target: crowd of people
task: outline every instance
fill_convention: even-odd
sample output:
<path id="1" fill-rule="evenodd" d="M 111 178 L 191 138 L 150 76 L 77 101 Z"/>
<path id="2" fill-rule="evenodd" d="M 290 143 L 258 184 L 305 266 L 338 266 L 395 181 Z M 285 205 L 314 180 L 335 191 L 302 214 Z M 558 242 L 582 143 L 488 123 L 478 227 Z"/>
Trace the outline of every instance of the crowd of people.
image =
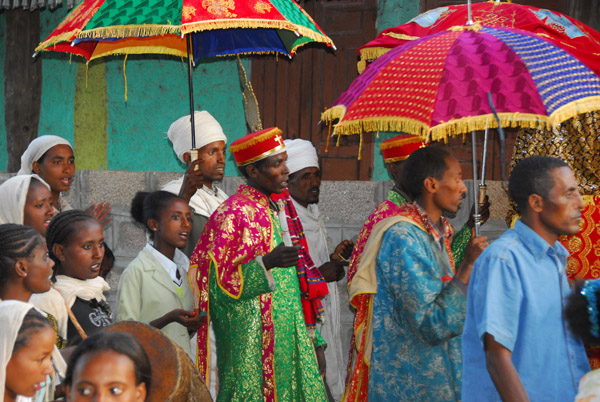
<path id="1" fill-rule="evenodd" d="M 322 176 L 317 151 L 309 141 L 285 138 L 278 128 L 265 129 L 239 138 L 228 147 L 245 182 L 229 197 L 216 184 L 224 178 L 227 138 L 219 123 L 205 110 L 195 112 L 196 149 L 191 149 L 190 115 L 173 122 L 167 133 L 176 154 L 187 167 L 183 177 L 154 192 L 138 192 L 131 202 L 131 217 L 146 229 L 146 245 L 120 275 L 114 315 L 105 299 L 109 286 L 105 279 L 114 264 L 114 256 L 105 243 L 103 229 L 110 221 L 109 203 L 92 204 L 86 211 L 72 209 L 60 195 L 70 188 L 75 170 L 73 148 L 64 138 L 47 135 L 33 140 L 23 155 L 21 171 L 0 186 L 0 401 L 104 400 L 151 401 L 161 361 L 148 358 L 160 353 L 133 334 L 108 328 L 117 321 L 135 321 L 157 329 L 195 364 L 197 374 L 216 401 L 574 401 L 600 400 L 600 373 L 590 370 L 583 344 L 600 344 L 598 301 L 600 279 L 576 284 L 571 291 L 565 272 L 568 255 L 558 236 L 578 233 L 583 203 L 574 174 L 563 160 L 542 155 L 521 160 L 511 173 L 507 188 L 521 219 L 490 246 L 485 236 L 474 237 L 471 218 L 462 228 L 453 228 L 447 218 L 456 214 L 467 194 L 459 162 L 442 146 L 424 144 L 419 137 L 403 135 L 382 142 L 381 151 L 394 185 L 386 198 L 367 219 L 355 242 L 347 238 L 330 250 L 325 221 L 318 208 Z M 351 350 L 343 350 L 338 281 L 348 276 L 348 295 L 354 315 Z M 482 220 L 489 218 L 489 200 L 482 204 Z"/>

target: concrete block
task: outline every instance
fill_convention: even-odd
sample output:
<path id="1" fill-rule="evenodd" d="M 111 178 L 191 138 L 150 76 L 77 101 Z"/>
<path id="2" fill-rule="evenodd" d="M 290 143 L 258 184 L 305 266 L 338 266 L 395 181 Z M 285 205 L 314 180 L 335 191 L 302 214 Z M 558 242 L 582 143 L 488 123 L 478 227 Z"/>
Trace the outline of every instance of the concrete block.
<path id="1" fill-rule="evenodd" d="M 83 192 L 82 201 L 85 207 L 95 202 L 110 202 L 113 208 L 119 206 L 129 208 L 132 199 L 136 192 L 146 190 L 144 172 L 108 171 L 94 171 L 90 170 L 82 172 L 83 179 L 81 189 Z"/>
<path id="2" fill-rule="evenodd" d="M 134 222 L 129 218 L 128 220 L 124 219 L 116 219 L 113 223 L 115 224 L 114 239 L 115 245 L 113 251 L 117 257 L 135 257 L 138 253 L 146 244 L 146 238 L 145 231 L 141 226 Z"/>
<path id="3" fill-rule="evenodd" d="M 173 180 L 176 180 L 182 177 L 184 172 L 176 173 L 178 172 L 149 172 L 152 176 L 153 180 L 150 180 L 150 183 L 148 183 L 148 191 L 154 191 L 162 189 L 166 184 Z"/>
<path id="4" fill-rule="evenodd" d="M 244 178 L 242 177 L 224 177 L 222 182 L 218 184 L 217 184 L 226 194 L 231 195 L 235 193 L 240 185 L 245 183 L 246 182 Z"/>
<path id="5" fill-rule="evenodd" d="M 88 205 L 82 205 L 81 197 L 83 192 L 82 185 L 85 179 L 84 175 L 86 171 L 76 171 L 69 191 L 61 193 L 61 197 L 75 209 L 85 209 Z"/>
<path id="6" fill-rule="evenodd" d="M 346 224 L 363 224 L 366 217 L 374 210 L 377 205 L 375 194 L 378 184 L 377 182 L 350 181 L 327 181 L 321 183 L 321 190 L 319 206 L 321 213 L 329 219 Z"/>

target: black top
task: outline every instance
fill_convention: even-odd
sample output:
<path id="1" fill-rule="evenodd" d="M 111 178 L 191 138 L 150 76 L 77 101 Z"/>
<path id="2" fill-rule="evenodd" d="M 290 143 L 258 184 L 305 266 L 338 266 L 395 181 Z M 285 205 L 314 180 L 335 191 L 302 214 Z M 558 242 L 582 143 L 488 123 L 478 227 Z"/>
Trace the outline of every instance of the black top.
<path id="1" fill-rule="evenodd" d="M 100 330 L 104 327 L 109 326 L 112 322 L 110 310 L 106 302 L 99 302 L 96 300 L 87 301 L 77 297 L 71 309 L 75 317 L 87 335 L 89 336 Z M 73 322 L 69 319 L 67 331 L 67 346 L 77 346 L 82 340 L 82 339 Z"/>

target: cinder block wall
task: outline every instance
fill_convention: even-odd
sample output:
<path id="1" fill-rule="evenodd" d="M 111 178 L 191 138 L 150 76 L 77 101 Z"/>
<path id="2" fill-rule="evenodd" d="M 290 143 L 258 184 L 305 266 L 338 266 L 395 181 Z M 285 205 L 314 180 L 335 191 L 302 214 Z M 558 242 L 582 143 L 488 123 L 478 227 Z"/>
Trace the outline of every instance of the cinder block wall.
<path id="1" fill-rule="evenodd" d="M 116 262 L 108 278 L 111 288 L 107 299 L 115 311 L 116 292 L 120 276 L 125 267 L 135 258 L 146 242 L 145 230 L 133 220 L 129 212 L 130 202 L 137 191 L 156 191 L 170 181 L 180 177 L 182 173 L 158 172 L 140 172 L 97 170 L 82 170 L 76 172 L 74 183 L 69 192 L 64 194 L 66 200 L 75 208 L 85 209 L 93 203 L 106 201 L 112 204 L 112 222 L 105 230 L 106 241 L 115 254 Z M 393 183 L 389 181 L 368 182 L 364 181 L 324 181 L 321 186 L 320 210 L 326 221 L 329 237 L 330 251 L 342 240 L 347 239 L 355 240 L 365 220 L 378 204 L 384 200 Z M 504 220 L 508 206 L 508 199 L 499 181 L 488 181 L 488 192 L 491 203 L 491 214 L 490 221 L 482 226 L 482 233 L 493 239 L 497 238 L 506 228 Z M 347 334 L 343 337 L 344 350 L 348 350 L 352 325 L 353 315 L 348 306 L 346 279 L 338 282 L 342 315 L 342 327 Z M 236 177 L 225 177 L 220 186 L 227 194 L 233 194 L 244 179 Z M 465 205 L 452 222 L 456 228 L 461 228 L 468 216 L 470 208 Z M 465 181 L 469 190 L 466 201 L 471 205 L 471 180 Z M 0 173 L 0 181 L 6 180 L 12 174 Z"/>

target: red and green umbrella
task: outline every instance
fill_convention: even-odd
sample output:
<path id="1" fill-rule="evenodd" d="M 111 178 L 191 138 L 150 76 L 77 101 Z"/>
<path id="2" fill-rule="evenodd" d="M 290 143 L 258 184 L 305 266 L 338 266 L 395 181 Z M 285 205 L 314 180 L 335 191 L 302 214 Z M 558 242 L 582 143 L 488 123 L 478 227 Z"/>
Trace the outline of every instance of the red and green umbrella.
<path id="1" fill-rule="evenodd" d="M 471 20 L 484 26 L 520 29 L 533 33 L 550 41 L 557 46 L 571 53 L 598 74 L 600 74 L 600 33 L 586 25 L 568 16 L 554 11 L 507 2 L 488 1 L 471 4 Z M 363 72 L 368 62 L 372 61 L 397 46 L 434 33 L 444 31 L 454 26 L 461 26 L 467 24 L 469 16 L 469 4 L 460 4 L 441 7 L 428 11 L 414 18 L 406 24 L 384 30 L 372 41 L 360 47 L 358 51 L 360 59 L 358 65 L 359 73 Z"/>
<path id="2" fill-rule="evenodd" d="M 187 44 L 184 36 L 190 35 L 194 59 L 209 57 L 245 54 L 277 53 L 291 55 L 301 46 L 309 42 L 320 42 L 333 47 L 332 42 L 305 11 L 292 0 L 83 0 L 38 47 L 36 51 L 46 50 L 59 51 L 81 55 L 88 60 L 115 54 L 142 54 L 153 53 L 187 57 Z"/>
<path id="3" fill-rule="evenodd" d="M 600 110 L 600 79 L 594 71 L 568 52 L 546 39 L 532 33 L 509 28 L 474 26 L 458 27 L 411 41 L 394 48 L 373 62 L 336 101 L 333 107 L 322 114 L 322 120 L 331 123 L 339 119 L 332 132 L 339 135 L 360 134 L 365 132 L 396 131 L 419 135 L 426 139 L 437 140 L 471 131 L 498 127 L 487 98 L 490 93 L 502 127 L 549 128 L 581 113 Z"/>

